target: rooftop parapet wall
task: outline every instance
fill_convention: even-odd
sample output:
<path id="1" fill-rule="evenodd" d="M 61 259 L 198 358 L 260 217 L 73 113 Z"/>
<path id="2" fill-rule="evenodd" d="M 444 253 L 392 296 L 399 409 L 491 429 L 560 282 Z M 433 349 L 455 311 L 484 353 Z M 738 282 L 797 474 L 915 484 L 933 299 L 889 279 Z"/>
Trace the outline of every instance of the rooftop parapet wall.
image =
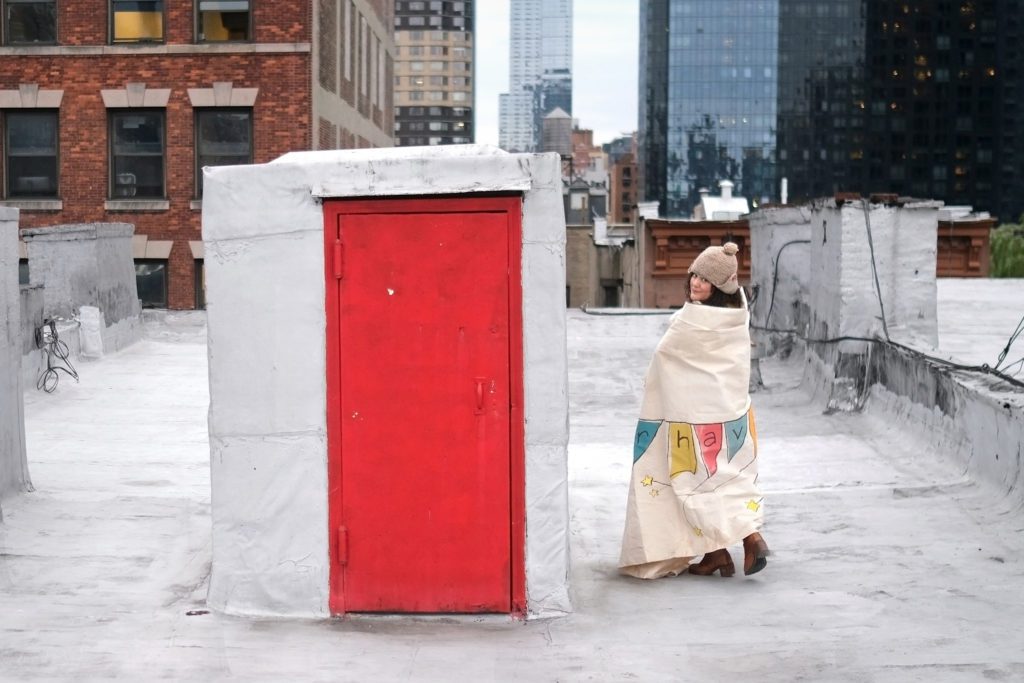
<path id="1" fill-rule="evenodd" d="M 971 476 L 995 485 L 1016 506 L 1024 505 L 1024 391 L 992 378 L 955 373 L 937 363 L 926 361 L 907 351 L 892 346 L 879 346 L 872 354 L 868 375 L 871 409 L 890 415 L 900 415 L 918 426 L 934 440 L 939 450 L 952 453 Z"/>
<path id="2" fill-rule="evenodd" d="M 137 293 L 131 241 L 134 230 L 132 225 L 124 223 L 86 223 L 27 229 L 21 231 L 28 253 L 31 285 L 43 285 L 43 318 L 74 318 L 84 305 L 98 308 L 105 322 L 101 331 L 104 349 L 110 351 L 120 349 L 137 340 L 141 308 Z M 42 324 L 43 320 L 29 322 L 34 327 Z"/>
<path id="3" fill-rule="evenodd" d="M 22 347 L 20 315 L 21 302 L 18 281 L 18 268 L 19 260 L 17 227 L 19 218 L 19 209 L 0 207 L 0 499 L 15 492 L 31 489 L 27 463 L 24 424 L 24 409 L 21 365 Z"/>
<path id="4" fill-rule="evenodd" d="M 936 202 L 919 202 L 902 205 L 867 205 L 889 336 L 919 353 L 887 344 L 862 342 L 820 343 L 814 341 L 843 335 L 884 339 L 864 216 L 865 204 L 824 200 L 809 206 L 763 209 L 751 216 L 753 283 L 759 292 L 751 313 L 756 342 L 763 355 L 796 347 L 806 350 L 804 383 L 832 410 L 864 409 L 916 426 L 937 450 L 954 454 L 970 475 L 997 485 L 1015 507 L 1024 504 L 1024 393 L 1006 383 L 954 371 L 940 363 L 927 360 L 921 354 L 937 355 L 937 293 L 935 279 Z M 767 332 L 757 327 L 792 331 L 788 334 Z M 771 303 L 773 281 L 777 290 Z"/>

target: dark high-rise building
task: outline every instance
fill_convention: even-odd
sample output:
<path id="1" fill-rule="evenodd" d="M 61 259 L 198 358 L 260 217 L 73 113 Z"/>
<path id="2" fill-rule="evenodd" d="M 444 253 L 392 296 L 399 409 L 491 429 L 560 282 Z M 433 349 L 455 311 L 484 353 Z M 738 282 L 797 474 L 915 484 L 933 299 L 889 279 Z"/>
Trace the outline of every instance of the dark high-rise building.
<path id="1" fill-rule="evenodd" d="M 841 191 L 882 192 L 968 205 L 1016 218 L 1024 205 L 1018 183 L 999 177 L 1000 165 L 1013 176 L 1024 158 L 1016 155 L 1019 120 L 1015 106 L 1005 106 L 1007 93 L 1013 102 L 1020 77 L 1016 44 L 1020 31 L 1017 17 L 1007 9 L 1016 2 L 923 0 L 893 3 L 876 0 L 832 0 L 825 2 L 780 0 L 779 177 L 787 178 L 790 199 L 799 200 Z"/>
<path id="2" fill-rule="evenodd" d="M 824 0 L 820 2 L 780 0 L 777 150 L 778 179 L 787 178 L 789 200 L 795 201 L 834 194 L 838 190 L 858 191 L 866 174 L 867 94 L 865 78 L 866 19 L 863 0 Z M 781 196 L 778 189 L 771 196 L 776 200 Z"/>
<path id="3" fill-rule="evenodd" d="M 474 139 L 474 42 L 473 37 L 474 15 L 474 0 L 396 0 L 395 4 L 395 39 L 396 49 L 394 93 L 395 111 L 395 141 L 398 146 L 431 145 L 471 143 Z"/>
<path id="4" fill-rule="evenodd" d="M 995 190 L 996 150 L 1007 123 L 998 108 L 1002 83 L 1011 75 L 1000 73 L 997 57 L 1000 34 L 1000 18 L 1011 22 L 1009 12 L 1000 17 L 994 1 L 928 1 L 889 3 L 875 0 L 867 3 L 865 48 L 867 132 L 864 147 L 850 146 L 849 157 L 864 154 L 868 165 L 858 190 L 892 192 L 917 197 L 941 199 L 950 204 L 969 204 L 978 209 L 1001 213 L 1004 198 L 1021 206 L 1024 196 L 1000 198 Z M 1017 2 L 999 2 L 1004 7 Z"/>
<path id="5" fill-rule="evenodd" d="M 665 0 L 641 2 L 640 157 L 644 199 L 660 201 L 663 216 L 687 216 L 696 202 L 695 190 L 726 178 L 736 182 L 738 192 L 754 201 L 779 199 L 781 180 L 786 178 L 790 202 L 847 191 L 865 194 L 882 192 L 968 205 L 1014 221 L 1024 210 L 1024 120 L 1018 110 L 1024 64 L 1019 0 Z M 748 27 L 742 18 L 756 18 Z"/>

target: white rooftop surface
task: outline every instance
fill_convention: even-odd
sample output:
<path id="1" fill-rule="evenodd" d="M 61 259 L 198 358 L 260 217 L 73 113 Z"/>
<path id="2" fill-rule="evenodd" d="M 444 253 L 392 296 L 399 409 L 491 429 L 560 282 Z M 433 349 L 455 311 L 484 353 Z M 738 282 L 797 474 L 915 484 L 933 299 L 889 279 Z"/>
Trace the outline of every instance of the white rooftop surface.
<path id="1" fill-rule="evenodd" d="M 169 314 L 164 322 L 147 323 L 147 340 L 95 362 L 78 364 L 80 384 L 63 377 L 55 395 L 26 392 L 27 444 L 35 492 L 5 500 L 0 528 L 0 680 L 240 680 L 447 681 L 951 681 L 1024 680 L 1024 539 L 1021 500 L 1008 500 L 982 482 L 970 481 L 946 454 L 928 452 L 913 430 L 877 413 L 825 415 L 799 388 L 799 366 L 770 361 L 761 364 L 768 389 L 754 395 L 766 505 L 766 538 L 773 551 L 766 570 L 752 577 L 676 577 L 646 583 L 616 573 L 641 378 L 667 315 L 592 315 L 570 310 L 568 331 L 571 402 L 570 484 L 573 614 L 521 623 L 502 616 L 364 616 L 322 621 L 256 620 L 188 612 L 203 609 L 210 559 L 210 522 L 206 347 L 201 314 Z M 940 282 L 940 347 L 994 357 L 1022 314 L 1022 281 Z"/>

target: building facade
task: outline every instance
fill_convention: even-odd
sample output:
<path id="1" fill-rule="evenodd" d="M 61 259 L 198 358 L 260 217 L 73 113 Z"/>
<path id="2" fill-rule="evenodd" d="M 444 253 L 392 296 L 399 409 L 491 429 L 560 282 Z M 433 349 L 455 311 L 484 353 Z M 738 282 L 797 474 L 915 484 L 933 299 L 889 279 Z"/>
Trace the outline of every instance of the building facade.
<path id="1" fill-rule="evenodd" d="M 778 137 L 778 179 L 786 178 L 788 199 L 797 202 L 807 199 L 834 195 L 837 191 L 859 191 L 868 166 L 865 150 L 869 99 L 866 89 L 866 13 L 864 0 L 832 0 L 820 3 L 795 3 L 782 0 L 780 4 L 779 37 L 780 54 L 785 55 L 779 72 Z"/>
<path id="2" fill-rule="evenodd" d="M 470 143 L 474 141 L 474 100 L 475 80 L 474 57 L 474 0 L 396 0 L 395 5 L 395 28 L 396 60 L 394 84 L 395 140 L 397 145 L 402 146 Z"/>
<path id="3" fill-rule="evenodd" d="M 499 95 L 499 147 L 512 152 L 534 152 L 540 148 L 543 118 L 557 107 L 572 116 L 572 0 L 510 0 L 509 92 Z"/>
<path id="4" fill-rule="evenodd" d="M 630 136 L 617 138 L 604 146 L 610 163 L 609 176 L 608 223 L 613 224 L 634 223 L 633 210 L 637 205 L 638 197 L 638 172 L 636 160 L 636 134 Z"/>
<path id="5" fill-rule="evenodd" d="M 288 0 L 272 5 L 241 0 L 229 3 L 200 0 L 186 3 L 99 1 L 69 3 L 4 0 L 0 72 L 0 120 L 3 161 L 0 204 L 20 208 L 20 228 L 103 222 L 131 223 L 135 226 L 134 251 L 139 294 L 145 306 L 185 309 L 204 306 L 203 245 L 200 234 L 203 166 L 267 162 L 291 150 L 391 146 L 393 128 L 391 94 L 393 47 L 391 5 L 383 0 Z"/>
<path id="6" fill-rule="evenodd" d="M 732 180 L 753 203 L 781 200 L 781 181 L 786 180 L 788 200 L 796 202 L 842 192 L 885 193 L 944 201 L 947 205 L 969 205 L 1011 221 L 1024 213 L 1024 132 L 1019 105 L 1024 67 L 1020 0 L 909 0 L 897 3 L 871 0 L 649 0 L 641 3 L 640 164 L 644 199 L 660 201 L 663 216 L 687 216 L 696 202 L 695 190 L 719 180 Z M 722 20 L 733 13 L 740 21 Z"/>

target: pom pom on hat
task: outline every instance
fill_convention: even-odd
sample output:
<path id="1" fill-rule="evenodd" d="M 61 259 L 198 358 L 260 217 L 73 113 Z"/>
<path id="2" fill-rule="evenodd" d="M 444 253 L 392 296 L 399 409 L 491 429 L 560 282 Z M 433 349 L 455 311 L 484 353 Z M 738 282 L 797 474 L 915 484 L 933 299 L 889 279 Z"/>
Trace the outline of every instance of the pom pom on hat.
<path id="1" fill-rule="evenodd" d="M 707 248 L 696 258 L 688 269 L 689 273 L 699 275 L 716 287 L 727 294 L 734 294 L 739 288 L 737 272 L 738 268 L 738 263 L 735 255 L 738 251 L 738 245 L 732 242 L 728 242 L 721 246 L 712 246 Z"/>

